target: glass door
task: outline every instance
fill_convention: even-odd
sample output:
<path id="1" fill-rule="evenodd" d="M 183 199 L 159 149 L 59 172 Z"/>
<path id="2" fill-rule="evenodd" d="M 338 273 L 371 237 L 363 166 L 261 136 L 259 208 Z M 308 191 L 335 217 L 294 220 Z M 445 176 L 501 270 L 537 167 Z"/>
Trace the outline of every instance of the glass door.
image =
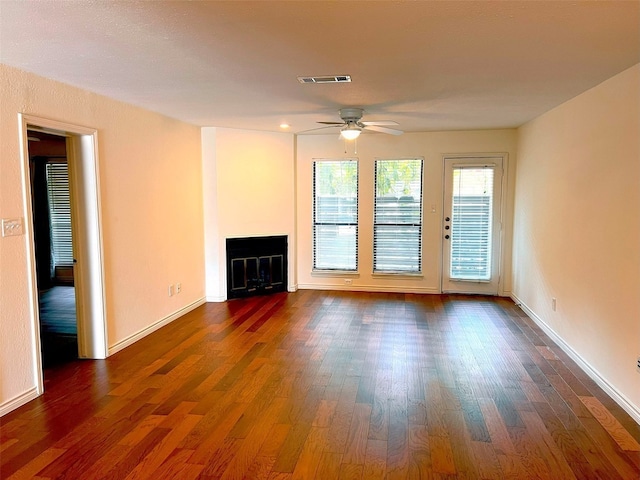
<path id="1" fill-rule="evenodd" d="M 501 213 L 502 157 L 491 157 L 489 158 L 445 158 L 445 173 L 443 223 L 443 260 L 442 291 L 452 293 L 465 293 L 497 295 L 500 275 Z"/>

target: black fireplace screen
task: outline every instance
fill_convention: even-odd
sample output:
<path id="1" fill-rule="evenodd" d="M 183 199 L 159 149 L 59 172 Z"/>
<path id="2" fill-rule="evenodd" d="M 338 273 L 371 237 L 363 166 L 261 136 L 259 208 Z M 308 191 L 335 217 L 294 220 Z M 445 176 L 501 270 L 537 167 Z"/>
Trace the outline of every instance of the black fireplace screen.
<path id="1" fill-rule="evenodd" d="M 270 236 L 268 237 L 257 237 L 231 238 L 227 239 L 227 298 L 235 298 L 253 295 L 285 291 L 287 286 L 287 236 Z"/>

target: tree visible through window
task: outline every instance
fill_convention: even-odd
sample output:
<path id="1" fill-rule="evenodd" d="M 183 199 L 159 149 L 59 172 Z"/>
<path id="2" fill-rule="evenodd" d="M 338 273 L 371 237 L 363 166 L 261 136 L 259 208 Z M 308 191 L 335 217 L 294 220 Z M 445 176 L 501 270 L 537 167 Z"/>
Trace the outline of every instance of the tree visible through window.
<path id="1" fill-rule="evenodd" d="M 423 163 L 421 159 L 404 159 L 400 160 L 375 160 L 375 171 L 374 240 L 374 255 L 373 268 L 374 272 L 402 273 L 417 273 L 421 271 L 422 203 L 422 177 Z"/>
<path id="2" fill-rule="evenodd" d="M 356 271 L 358 262 L 357 254 L 358 238 L 358 164 L 356 160 L 322 161 L 313 162 L 313 270 L 325 270 Z"/>

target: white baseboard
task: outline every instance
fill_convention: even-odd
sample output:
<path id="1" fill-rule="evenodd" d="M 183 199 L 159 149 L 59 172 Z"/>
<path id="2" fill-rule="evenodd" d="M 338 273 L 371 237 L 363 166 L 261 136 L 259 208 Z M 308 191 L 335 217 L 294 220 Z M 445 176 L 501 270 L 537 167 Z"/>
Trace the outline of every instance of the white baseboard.
<path id="1" fill-rule="evenodd" d="M 165 317 L 122 340 L 109 347 L 108 352 L 109 356 L 129 346 L 148 335 L 198 307 L 207 302 L 204 297 L 192 303 Z"/>
<path id="2" fill-rule="evenodd" d="M 608 394 L 612 397 L 614 401 L 628 413 L 636 422 L 640 424 L 640 408 L 635 405 L 612 385 L 593 367 L 568 344 L 547 324 L 524 303 L 516 295 L 512 293 L 511 298 L 561 349 L 575 361 L 582 370 Z"/>
<path id="3" fill-rule="evenodd" d="M 18 408 L 39 396 L 39 393 L 37 387 L 33 387 L 25 392 L 7 401 L 0 404 L 0 417 Z"/>
<path id="4" fill-rule="evenodd" d="M 219 303 L 224 302 L 228 299 L 227 298 L 226 296 L 206 296 L 205 300 L 208 302 Z"/>
<path id="5" fill-rule="evenodd" d="M 342 285 L 320 284 L 298 284 L 298 289 L 311 290 L 329 290 L 344 291 L 367 292 L 390 293 L 404 293 L 427 294 L 441 294 L 440 290 L 436 288 L 420 287 L 394 286 L 353 285 Z"/>

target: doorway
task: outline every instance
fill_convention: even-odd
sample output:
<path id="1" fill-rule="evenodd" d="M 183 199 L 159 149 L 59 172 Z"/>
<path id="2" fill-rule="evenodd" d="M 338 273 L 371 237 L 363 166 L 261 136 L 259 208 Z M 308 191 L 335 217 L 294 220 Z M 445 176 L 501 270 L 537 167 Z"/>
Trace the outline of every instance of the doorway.
<path id="1" fill-rule="evenodd" d="M 44 393 L 44 378 L 40 331 L 40 307 L 37 271 L 34 208 L 31 193 L 32 176 L 29 154 L 29 135 L 39 132 L 64 138 L 70 197 L 70 216 L 73 234 L 72 243 L 72 270 L 75 304 L 77 339 L 76 358 L 103 359 L 108 356 L 101 218 L 97 138 L 97 130 L 31 115 L 19 114 L 22 145 L 21 149 L 26 208 L 25 229 L 28 237 L 30 294 L 31 300 L 29 305 L 33 336 L 33 359 L 37 394 Z"/>
<path id="2" fill-rule="evenodd" d="M 456 157 L 444 159 L 443 258 L 442 291 L 446 293 L 464 293 L 494 295 L 498 294 L 500 274 L 501 224 L 501 205 L 503 158 L 498 156 L 493 157 Z"/>
<path id="3" fill-rule="evenodd" d="M 29 169 L 31 177 L 31 194 L 39 315 L 40 338 L 43 368 L 48 368 L 78 359 L 77 315 L 76 306 L 71 198 L 66 139 L 63 135 L 56 135 L 35 130 L 28 130 Z"/>

